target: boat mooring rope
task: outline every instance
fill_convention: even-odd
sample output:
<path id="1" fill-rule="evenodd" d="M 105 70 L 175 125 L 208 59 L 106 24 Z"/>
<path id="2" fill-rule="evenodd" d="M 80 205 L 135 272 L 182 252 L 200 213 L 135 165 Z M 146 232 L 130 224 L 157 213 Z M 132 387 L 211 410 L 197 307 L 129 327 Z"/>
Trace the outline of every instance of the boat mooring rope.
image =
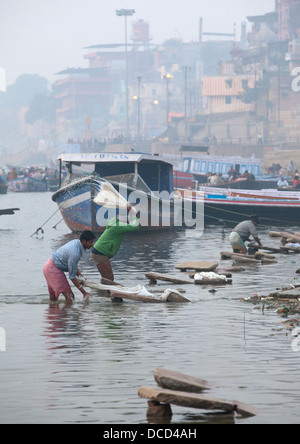
<path id="1" fill-rule="evenodd" d="M 33 237 L 34 235 L 38 235 L 40 231 L 43 235 L 44 233 L 43 227 L 52 219 L 52 218 L 60 209 L 58 208 L 44 223 L 44 224 L 40 226 L 42 227 L 37 228 L 37 230 L 29 237 Z M 54 228 L 58 225 L 57 223 L 55 227 L 52 227 Z"/>

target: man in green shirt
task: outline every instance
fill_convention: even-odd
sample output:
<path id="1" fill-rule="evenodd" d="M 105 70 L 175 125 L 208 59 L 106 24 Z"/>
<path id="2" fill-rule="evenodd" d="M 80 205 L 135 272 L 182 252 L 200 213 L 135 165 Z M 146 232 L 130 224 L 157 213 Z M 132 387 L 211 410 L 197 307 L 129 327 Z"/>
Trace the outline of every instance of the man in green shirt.
<path id="1" fill-rule="evenodd" d="M 140 219 L 136 218 L 137 211 L 129 204 L 127 209 L 135 216 L 129 224 L 128 218 L 126 218 L 126 222 L 122 222 L 122 218 L 118 216 L 110 220 L 107 224 L 104 232 L 95 244 L 91 254 L 91 256 L 99 271 L 102 277 L 111 281 L 114 281 L 114 276 L 110 260 L 116 255 L 120 248 L 123 240 L 126 233 L 132 232 L 138 230 L 140 225 Z"/>

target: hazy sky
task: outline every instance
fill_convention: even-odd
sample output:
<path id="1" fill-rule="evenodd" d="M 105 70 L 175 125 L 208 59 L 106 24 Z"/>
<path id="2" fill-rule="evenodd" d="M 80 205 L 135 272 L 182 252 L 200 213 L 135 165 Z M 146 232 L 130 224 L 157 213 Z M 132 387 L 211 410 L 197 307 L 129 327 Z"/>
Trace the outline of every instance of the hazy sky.
<path id="1" fill-rule="evenodd" d="M 153 43 L 160 43 L 169 38 L 177 37 L 187 42 L 198 40 L 199 17 L 204 17 L 204 32 L 233 32 L 233 23 L 237 23 L 238 37 L 240 36 L 240 24 L 249 15 L 263 14 L 274 10 L 276 0 L 116 0 L 0 0 L 0 66 L 5 68 L 7 85 L 13 84 L 18 76 L 25 73 L 36 74 L 46 77 L 51 82 L 57 79 L 55 73 L 69 67 L 87 67 L 89 62 L 82 57 L 88 52 L 84 47 L 102 43 L 115 43 L 124 42 L 124 18 L 116 17 L 115 10 L 125 8 L 137 10 L 133 20 L 142 19 L 150 23 L 150 33 L 153 38 Z M 130 35 L 132 18 L 128 23 L 128 30 Z"/>

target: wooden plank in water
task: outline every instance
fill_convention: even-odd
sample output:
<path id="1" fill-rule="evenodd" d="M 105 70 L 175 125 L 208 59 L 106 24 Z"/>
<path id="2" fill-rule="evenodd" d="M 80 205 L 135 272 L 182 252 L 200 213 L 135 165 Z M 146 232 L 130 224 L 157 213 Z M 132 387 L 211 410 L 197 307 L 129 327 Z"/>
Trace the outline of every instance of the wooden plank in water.
<path id="1" fill-rule="evenodd" d="M 224 259 L 231 259 L 242 262 L 249 263 L 259 263 L 262 261 L 256 260 L 254 256 L 250 256 L 238 253 L 230 252 L 221 252 L 221 258 Z"/>
<path id="2" fill-rule="evenodd" d="M 270 297 L 279 298 L 293 299 L 297 299 L 300 298 L 300 290 L 299 288 L 295 288 L 293 289 L 281 291 L 276 291 L 270 294 Z"/>
<path id="3" fill-rule="evenodd" d="M 262 246 L 264 247 L 259 247 L 259 250 L 262 250 L 271 252 L 281 254 L 288 254 L 288 251 L 286 251 L 282 248 L 277 248 L 266 246 Z"/>
<path id="4" fill-rule="evenodd" d="M 192 270 L 207 272 L 215 270 L 218 266 L 218 263 L 216 262 L 187 261 L 186 261 L 175 266 L 176 269 L 180 269 L 181 271 Z"/>
<path id="5" fill-rule="evenodd" d="M 300 236 L 296 234 L 285 232 L 280 232 L 270 231 L 269 236 L 271 238 L 275 237 L 279 237 L 288 240 L 286 239 L 290 240 L 290 242 L 300 243 Z"/>
<path id="6" fill-rule="evenodd" d="M 258 260 L 265 259 L 274 260 L 277 258 L 273 255 L 271 255 L 266 253 L 260 252 L 256 252 L 255 254 L 255 258 Z"/>
<path id="7" fill-rule="evenodd" d="M 264 265 L 275 264 L 279 263 L 275 260 L 274 260 L 266 258 L 262 258 L 261 261 L 261 263 Z"/>
<path id="8" fill-rule="evenodd" d="M 233 402 L 235 405 L 235 410 L 238 416 L 245 417 L 252 417 L 257 415 L 259 410 L 254 407 L 244 403 L 239 402 L 234 400 Z"/>
<path id="9" fill-rule="evenodd" d="M 177 302 L 177 303 L 181 302 L 183 303 L 190 302 L 189 300 L 177 292 L 173 292 L 171 289 L 167 294 L 163 293 L 160 297 L 158 297 L 150 293 L 149 295 L 145 295 L 137 293 L 128 293 L 124 291 L 126 287 L 112 287 L 112 289 L 107 288 L 108 291 L 104 291 L 99 284 L 89 281 L 85 281 L 85 285 L 88 287 L 101 292 L 101 296 L 106 298 L 117 297 L 124 299 L 127 299 L 147 303 L 156 303 Z M 109 283 L 108 287 L 111 285 Z"/>
<path id="10" fill-rule="evenodd" d="M 160 388 L 154 388 L 143 386 L 138 389 L 138 395 L 143 398 L 150 399 L 154 401 L 160 402 L 168 404 L 173 404 L 179 406 L 209 410 L 219 410 L 229 412 L 233 412 L 235 409 L 235 403 L 211 397 L 205 396 L 201 394 L 197 393 L 189 393 L 181 391 L 177 391 Z"/>
<path id="11" fill-rule="evenodd" d="M 233 273 L 244 272 L 245 270 L 246 269 L 240 266 L 232 266 L 234 267 L 222 268 L 216 269 L 215 272 L 222 275 L 223 274 L 227 275 L 226 274 L 226 273 L 231 274 Z M 230 277 L 232 276 L 228 276 L 226 277 Z"/>
<path id="12" fill-rule="evenodd" d="M 194 282 L 190 280 L 186 280 L 176 276 L 167 275 L 159 273 L 151 272 L 145 274 L 145 276 L 151 281 L 149 282 L 155 283 L 158 281 L 163 281 L 170 282 L 183 285 L 189 284 L 194 284 Z"/>
<path id="13" fill-rule="evenodd" d="M 212 286 L 225 285 L 232 284 L 232 280 L 231 278 L 227 278 L 226 281 L 222 279 L 207 279 L 206 278 L 199 280 L 195 279 L 195 281 L 194 281 L 196 285 L 208 285 Z"/>
<path id="14" fill-rule="evenodd" d="M 197 393 L 212 389 L 214 387 L 205 380 L 187 375 L 179 372 L 169 370 L 162 368 L 155 368 L 154 371 L 154 378 L 157 383 L 161 388 L 174 390 L 186 392 L 192 392 Z"/>
<path id="15" fill-rule="evenodd" d="M 282 250 L 287 253 L 293 252 L 291 253 L 299 254 L 300 252 L 300 247 L 288 247 L 284 246 L 283 248 L 282 246 Z"/>

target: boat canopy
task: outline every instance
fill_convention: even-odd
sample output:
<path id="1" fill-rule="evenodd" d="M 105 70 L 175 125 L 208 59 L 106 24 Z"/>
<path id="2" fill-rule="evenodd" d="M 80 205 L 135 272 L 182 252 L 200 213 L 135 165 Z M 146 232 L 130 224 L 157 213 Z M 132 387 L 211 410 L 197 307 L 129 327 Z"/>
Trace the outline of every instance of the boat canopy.
<path id="1" fill-rule="evenodd" d="M 66 154 L 66 153 L 58 156 L 58 160 L 63 162 L 76 163 L 90 163 L 113 162 L 135 162 L 140 163 L 140 162 L 149 160 L 151 161 L 167 163 L 173 165 L 172 161 L 161 157 L 158 155 L 154 155 L 142 153 L 88 153 Z"/>
<path id="2" fill-rule="evenodd" d="M 120 176 L 129 176 L 134 174 L 136 178 L 140 177 L 150 190 L 155 191 L 162 191 L 173 192 L 173 166 L 172 162 L 166 160 L 159 156 L 140 153 L 82 153 L 78 154 L 63 154 L 57 157 L 61 163 L 65 163 L 70 166 L 69 171 L 72 174 L 72 167 L 83 167 L 89 165 L 90 169 L 89 174 L 94 173 L 103 178 L 108 178 L 113 181 L 119 181 Z"/>

